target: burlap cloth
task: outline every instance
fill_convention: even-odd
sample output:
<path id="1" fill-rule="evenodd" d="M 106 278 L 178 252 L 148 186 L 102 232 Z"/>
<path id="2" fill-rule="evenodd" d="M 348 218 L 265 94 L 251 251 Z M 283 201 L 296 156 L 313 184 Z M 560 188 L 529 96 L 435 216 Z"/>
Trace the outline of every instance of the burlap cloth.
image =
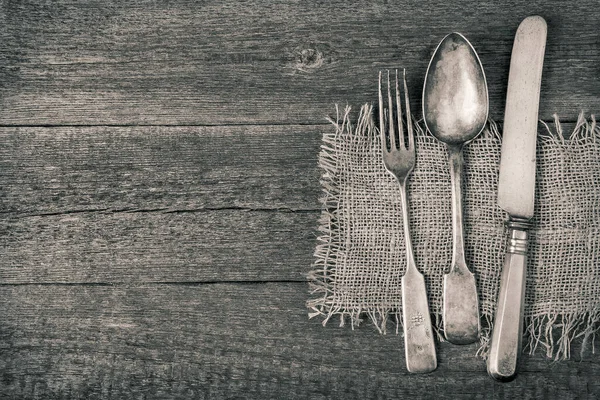
<path id="1" fill-rule="evenodd" d="M 324 134 L 319 162 L 323 172 L 321 183 L 324 193 L 314 269 L 309 275 L 312 292 L 308 305 L 310 317 L 323 316 L 323 325 L 335 317 L 341 325 L 348 323 L 354 328 L 366 315 L 382 334 L 391 327 L 401 333 L 401 278 L 405 270 L 405 253 L 398 183 L 383 167 L 379 134 L 373 121 L 371 106 L 364 105 L 357 118 L 348 107 L 336 117 L 332 131 Z M 579 338 L 583 343 L 582 350 L 593 344 L 600 317 L 600 131 L 593 116 L 587 121 L 581 114 L 573 132 L 566 135 L 557 119 L 552 127 L 540 122 L 537 151 L 537 178 L 535 212 L 531 234 L 526 287 L 524 350 L 534 351 L 542 347 L 548 356 L 557 359 L 569 358 L 572 340 Z M 497 188 L 501 141 L 498 126 L 491 120 L 484 132 L 464 148 L 465 174 L 463 185 L 465 240 L 467 263 L 476 276 L 483 325 L 480 352 L 485 355 L 493 319 L 507 239 L 505 224 L 506 214 L 497 204 Z M 410 223 L 417 267 L 425 276 L 434 325 L 441 339 L 442 280 L 451 263 L 451 190 L 446 148 L 418 124 L 416 135 L 417 163 L 408 184 Z"/>

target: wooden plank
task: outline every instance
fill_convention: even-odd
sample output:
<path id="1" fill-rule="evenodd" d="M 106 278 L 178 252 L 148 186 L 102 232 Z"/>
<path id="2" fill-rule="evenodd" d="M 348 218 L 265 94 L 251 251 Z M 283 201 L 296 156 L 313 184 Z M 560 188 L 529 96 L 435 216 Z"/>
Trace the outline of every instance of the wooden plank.
<path id="1" fill-rule="evenodd" d="M 322 131 L 333 128 L 329 125 L 315 126 L 149 127 L 87 127 L 0 128 L 0 194 L 1 214 L 0 281 L 13 283 L 36 282 L 175 282 L 273 280 L 303 280 L 312 263 L 318 225 L 320 188 L 317 161 Z"/>
<path id="2" fill-rule="evenodd" d="M 445 1 L 389 3 L 333 1 L 320 3 L 247 1 L 203 2 L 177 0 L 166 3 L 147 0 L 124 2 L 116 0 L 76 2 L 64 0 L 51 2 L 10 2 L 3 4 L 0 19 L 0 125 L 33 125 L 172 124 L 321 123 L 324 115 L 332 112 L 334 103 L 358 105 L 376 100 L 376 76 L 379 69 L 406 67 L 415 110 L 419 110 L 419 92 L 430 55 L 441 38 L 451 31 L 460 31 L 472 41 L 482 60 L 489 83 L 491 118 L 502 119 L 510 52 L 517 25 L 526 15 L 539 14 L 547 18 L 549 29 L 540 114 L 546 120 L 555 112 L 572 121 L 581 109 L 597 113 L 600 90 L 596 80 L 600 55 L 595 4 L 557 0 L 512 2 L 510 6 L 491 0 L 470 0 L 461 4 Z"/>
<path id="3" fill-rule="evenodd" d="M 191 211 L 225 208 L 257 209 L 310 210 L 319 209 L 318 199 L 321 194 L 317 161 L 322 134 L 334 130 L 332 125 L 305 126 L 291 125 L 287 126 L 172 127 L 76 127 L 0 128 L 0 190 L 1 211 L 12 215 L 55 214 L 89 210 L 131 211 L 136 210 Z"/>
<path id="4" fill-rule="evenodd" d="M 0 283 L 58 283 L 183 282 L 305 280 L 314 258 L 319 212 L 285 212 L 230 210 L 225 209 L 190 212 L 170 212 L 158 211 L 136 212 L 86 212 L 4 219 L 0 220 L 0 235 L 2 242 L 0 249 Z"/>
<path id="5" fill-rule="evenodd" d="M 182 282 L 303 280 L 314 260 L 321 192 L 317 160 L 322 132 L 333 127 L 313 126 L 150 127 L 38 127 L 0 128 L 0 238 L 0 283 L 57 283 Z M 565 133 L 572 129 L 572 124 L 564 124 Z"/>
<path id="6" fill-rule="evenodd" d="M 1 398 L 121 399 L 144 398 L 287 398 L 349 398 L 371 399 L 434 396 L 441 399 L 554 398 L 566 399 L 593 398 L 599 395 L 600 358 L 596 354 L 577 361 L 554 363 L 539 356 L 526 356 L 519 377 L 511 383 L 497 383 L 486 375 L 484 361 L 474 355 L 476 347 L 442 344 L 439 349 L 439 367 L 435 372 L 425 375 L 407 374 L 399 335 L 380 336 L 368 323 L 356 329 L 334 327 L 335 321 L 323 328 L 318 321 L 308 321 L 304 304 L 308 288 L 302 283 L 249 284 L 104 286 L 60 286 L 54 285 L 0 286 L 0 364 L 0 394 Z"/>

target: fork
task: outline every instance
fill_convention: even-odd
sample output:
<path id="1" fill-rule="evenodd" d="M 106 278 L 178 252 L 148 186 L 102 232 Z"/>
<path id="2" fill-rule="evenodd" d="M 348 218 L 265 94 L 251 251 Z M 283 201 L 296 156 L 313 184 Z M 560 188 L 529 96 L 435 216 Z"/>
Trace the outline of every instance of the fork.
<path id="1" fill-rule="evenodd" d="M 434 371 L 437 366 L 436 352 L 424 278 L 417 268 L 414 259 L 409 227 L 408 206 L 406 187 L 407 180 L 415 165 L 415 149 L 413 128 L 410 109 L 405 70 L 403 71 L 405 112 L 406 123 L 403 122 L 400 92 L 398 82 L 398 72 L 396 69 L 395 94 L 396 105 L 394 109 L 390 87 L 390 72 L 387 73 L 387 92 L 388 108 L 385 109 L 382 93 L 382 73 L 379 71 L 379 115 L 383 160 L 386 170 L 394 176 L 399 183 L 402 208 L 407 266 L 406 271 L 401 280 L 402 286 L 403 328 L 404 332 L 406 365 L 409 372 L 414 373 L 424 373 Z M 397 118 L 394 122 L 394 113 Z"/>

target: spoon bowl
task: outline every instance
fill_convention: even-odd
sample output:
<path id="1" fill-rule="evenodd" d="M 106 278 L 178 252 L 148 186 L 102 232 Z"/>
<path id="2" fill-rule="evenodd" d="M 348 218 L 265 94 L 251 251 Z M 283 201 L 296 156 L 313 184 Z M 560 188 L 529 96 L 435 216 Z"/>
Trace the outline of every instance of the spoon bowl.
<path id="1" fill-rule="evenodd" d="M 429 131 L 439 140 L 450 145 L 459 145 L 471 140 L 482 132 L 488 117 L 489 105 L 487 85 L 482 65 L 474 49 L 467 39 L 459 33 L 451 33 L 440 42 L 430 62 L 426 75 L 423 92 L 423 112 L 425 124 Z"/>
<path id="2" fill-rule="evenodd" d="M 446 339 L 454 344 L 467 344 L 476 341 L 479 335 L 480 321 L 478 299 L 475 278 L 465 262 L 461 189 L 463 159 L 462 154 L 463 145 L 481 133 L 485 126 L 488 116 L 489 103 L 486 79 L 481 63 L 473 47 L 464 36 L 458 33 L 451 33 L 442 40 L 433 55 L 428 68 L 423 89 L 423 115 L 426 127 L 436 138 L 447 145 L 449 157 L 452 192 L 453 253 L 451 269 L 444 277 L 443 292 L 443 322 Z"/>

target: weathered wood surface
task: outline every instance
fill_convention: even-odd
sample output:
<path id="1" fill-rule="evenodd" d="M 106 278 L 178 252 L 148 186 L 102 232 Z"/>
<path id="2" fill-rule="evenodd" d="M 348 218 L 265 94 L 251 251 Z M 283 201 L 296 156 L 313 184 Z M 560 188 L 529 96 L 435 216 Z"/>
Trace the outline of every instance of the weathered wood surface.
<path id="1" fill-rule="evenodd" d="M 440 346 L 438 371 L 426 376 L 406 374 L 400 336 L 381 336 L 368 323 L 356 330 L 308 321 L 305 301 L 310 297 L 305 277 L 312 264 L 321 191 L 317 163 L 321 134 L 332 127 L 323 118 L 335 112 L 334 103 L 357 105 L 376 100 L 376 76 L 378 69 L 407 67 L 414 110 L 418 110 L 420 88 L 429 57 L 442 36 L 457 30 L 471 39 L 484 64 L 491 94 L 491 118 L 501 120 L 513 34 L 522 18 L 538 13 L 548 20 L 549 32 L 542 90 L 541 117 L 548 121 L 555 112 L 572 122 L 580 111 L 599 112 L 600 86 L 597 81 L 600 56 L 597 6 L 594 2 L 528 1 L 505 3 L 472 0 L 459 4 L 438 0 L 431 2 L 223 2 L 175 0 L 85 1 L 56 0 L 52 2 L 0 1 L 0 374 L 0 399 L 294 398 L 600 398 L 600 357 L 589 355 L 583 360 L 553 363 L 541 357 L 527 357 L 517 381 L 502 385 L 490 379 L 472 347 Z"/>
<path id="2" fill-rule="evenodd" d="M 123 399 L 177 398 L 184 399 L 233 398 L 314 399 L 337 398 L 375 399 L 426 398 L 453 399 L 462 398 L 485 399 L 582 399 L 600 395 L 600 382 L 592 378 L 600 375 L 599 357 L 554 364 L 540 357 L 526 357 L 519 378 L 511 383 L 497 383 L 487 376 L 484 362 L 475 356 L 476 346 L 440 345 L 438 370 L 428 375 L 411 375 L 406 372 L 400 337 L 392 333 L 381 337 L 372 326 L 364 326 L 354 331 L 307 320 L 303 304 L 307 294 L 306 283 L 257 283 L 244 285 L 223 283 L 208 285 L 75 286 L 35 285 L 0 287 L 0 398 Z"/>
<path id="3" fill-rule="evenodd" d="M 318 157 L 322 134 L 333 130 L 331 124 L 321 125 L 229 126 L 213 127 L 36 127 L 0 128 L 0 203 L 2 212 L 21 217 L 48 214 L 60 214 L 87 211 L 133 211 L 156 210 L 167 212 L 187 212 L 223 209 L 290 211 L 317 210 L 321 189 L 319 185 Z"/>
<path id="4" fill-rule="evenodd" d="M 174 282 L 304 280 L 313 260 L 321 191 L 317 161 L 322 132 L 333 129 L 332 125 L 316 126 L 280 126 L 180 127 L 74 127 L 0 128 L 0 200 L 1 204 L 0 233 L 0 281 L 6 283 L 39 282 Z"/>
<path id="5" fill-rule="evenodd" d="M 22 127 L 0 128 L 0 205 L 0 238 L 0 283 L 80 283 L 262 281 L 303 281 L 312 263 L 320 209 L 320 171 L 317 161 L 322 132 L 334 130 L 332 125 L 292 125 L 260 126 L 197 127 Z M 564 132 L 571 132 L 574 124 L 563 124 Z"/>
<path id="6" fill-rule="evenodd" d="M 378 69 L 407 67 L 411 93 L 419 93 L 429 57 L 442 37 L 455 30 L 463 33 L 472 41 L 482 60 L 489 83 L 491 117 L 502 118 L 509 55 L 515 31 L 522 18 L 537 13 L 547 18 L 549 29 L 540 111 L 545 120 L 556 112 L 571 119 L 581 110 L 596 111 L 600 90 L 597 83 L 600 54 L 597 5 L 591 1 L 534 0 L 507 3 L 473 0 L 458 3 L 447 1 L 359 2 L 209 1 L 99 0 L 80 2 L 62 0 L 50 2 L 3 1 L 0 14 L 0 124 L 21 125 L 192 124 L 321 123 L 323 115 L 335 103 L 361 104 L 376 99 L 376 77 Z"/>
<path id="7" fill-rule="evenodd" d="M 133 212 L 114 212 L 106 211 L 4 219 L 0 220 L 0 235 L 3 239 L 0 249 L 0 280 L 4 283 L 94 283 L 149 282 L 274 281 L 304 281 L 314 259 L 312 255 L 316 244 L 318 212 L 287 212 L 265 211 L 212 210 L 177 213 L 157 211 Z"/>

